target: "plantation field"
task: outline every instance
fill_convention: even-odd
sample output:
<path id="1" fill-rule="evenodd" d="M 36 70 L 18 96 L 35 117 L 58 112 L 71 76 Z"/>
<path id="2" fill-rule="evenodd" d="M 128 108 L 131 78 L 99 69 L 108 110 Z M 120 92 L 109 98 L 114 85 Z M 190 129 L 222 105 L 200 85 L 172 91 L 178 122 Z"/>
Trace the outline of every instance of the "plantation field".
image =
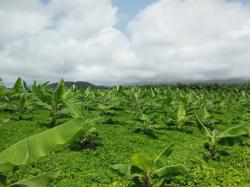
<path id="1" fill-rule="evenodd" d="M 211 85 L 144 87 L 118 87 L 110 89 L 78 89 L 74 87 L 68 90 L 63 86 L 63 82 L 54 90 L 48 89 L 47 84 L 41 85 L 33 85 L 32 89 L 27 88 L 22 82 L 18 81 L 12 89 L 8 89 L 2 86 L 0 93 L 0 176 L 8 176 L 8 181 L 0 179 L 0 185 L 6 186 L 27 178 L 58 169 L 60 172 L 50 185 L 55 186 L 148 186 L 223 186 L 227 187 L 234 186 L 240 186 L 245 187 L 250 186 L 250 142 L 249 138 L 250 130 L 250 90 L 248 85 L 217 86 Z M 47 140 L 43 139 L 44 148 L 38 149 L 41 143 L 37 140 L 34 147 L 30 144 L 26 147 L 16 147 L 4 153 L 6 149 L 25 138 L 55 129 L 61 126 L 64 134 L 70 131 L 70 124 L 64 132 L 63 125 L 75 119 L 80 119 L 81 123 L 76 125 L 81 126 L 81 130 L 73 135 L 69 141 L 62 142 L 54 148 L 51 142 L 57 142 L 63 140 L 63 135 L 57 137 L 56 133 L 47 135 Z M 178 165 L 179 169 L 173 167 L 162 176 L 154 170 L 147 173 L 141 171 L 150 167 L 150 158 L 156 158 L 163 150 L 164 165 Z M 137 168 L 136 172 L 140 173 L 144 178 L 138 177 L 140 184 L 130 179 L 131 177 L 124 175 L 121 169 L 117 169 L 116 164 L 129 164 Z M 6 170 L 3 165 L 8 162 L 19 167 L 17 171 Z M 145 173 L 153 179 L 148 180 L 151 184 L 145 182 Z M 31 149 L 37 150 L 37 157 L 31 154 Z M 44 146 L 51 147 L 50 151 L 45 150 Z M 170 146 L 172 151 L 168 154 L 169 149 L 164 149 Z M 20 152 L 24 153 L 25 157 L 19 156 Z M 132 157 L 137 153 L 146 153 L 139 155 Z M 49 178 L 43 178 L 44 182 Z M 47 182 L 42 186 L 48 186 Z"/>

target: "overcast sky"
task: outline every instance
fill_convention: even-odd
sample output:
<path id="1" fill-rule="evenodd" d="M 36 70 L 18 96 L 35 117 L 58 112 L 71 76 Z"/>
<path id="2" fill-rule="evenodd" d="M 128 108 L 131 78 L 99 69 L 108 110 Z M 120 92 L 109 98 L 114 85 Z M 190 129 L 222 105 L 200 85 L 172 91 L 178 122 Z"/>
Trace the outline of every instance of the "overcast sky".
<path id="1" fill-rule="evenodd" d="M 33 80 L 44 81 L 48 80 L 54 82 L 62 77 L 66 80 L 79 81 L 87 81 L 98 84 L 110 85 L 137 82 L 159 82 L 197 80 L 238 79 L 250 79 L 250 3 L 244 0 L 137 0 L 36 0 L 0 0 L 0 76 L 7 84 L 12 83 L 19 75 L 30 82 Z"/>

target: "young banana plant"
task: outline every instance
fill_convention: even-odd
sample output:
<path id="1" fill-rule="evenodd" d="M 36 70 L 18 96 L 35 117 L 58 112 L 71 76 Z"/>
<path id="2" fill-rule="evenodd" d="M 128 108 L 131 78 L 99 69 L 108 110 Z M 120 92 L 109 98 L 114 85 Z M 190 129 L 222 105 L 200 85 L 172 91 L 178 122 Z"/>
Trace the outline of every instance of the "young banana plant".
<path id="1" fill-rule="evenodd" d="M 155 187 L 159 187 L 165 184 L 166 182 L 165 178 L 169 178 L 170 179 L 173 177 L 180 175 L 184 175 L 186 172 L 186 170 L 184 166 L 179 164 L 175 165 L 167 165 L 167 159 L 173 151 L 172 149 L 174 145 L 170 145 L 170 146 L 166 148 L 154 159 L 148 156 L 143 153 L 138 153 L 134 155 L 133 155 L 128 164 L 117 164 L 112 166 L 113 169 L 117 170 L 122 174 L 134 181 L 134 182 L 137 186 L 150 187 L 154 186 Z"/>
<path id="2" fill-rule="evenodd" d="M 180 130 L 185 122 L 187 121 L 187 116 L 185 108 L 183 104 L 180 104 L 178 108 L 176 122 L 176 126 L 177 130 Z"/>
<path id="3" fill-rule="evenodd" d="M 134 93 L 135 100 L 137 108 L 139 112 L 139 121 L 143 124 L 141 125 L 140 126 L 135 128 L 134 132 L 138 133 L 142 133 L 148 136 L 153 138 L 157 138 L 157 137 L 154 132 L 155 128 L 156 129 L 161 127 L 158 125 L 152 125 L 151 119 L 150 119 L 148 115 L 143 113 L 142 109 L 139 102 L 139 98 L 138 94 Z"/>
<path id="4" fill-rule="evenodd" d="M 2 126 L 10 120 L 7 118 L 6 119 L 0 118 L 0 126 Z"/>
<path id="5" fill-rule="evenodd" d="M 14 170 L 18 169 L 19 166 L 27 164 L 32 163 L 49 154 L 60 145 L 64 145 L 70 142 L 76 138 L 81 130 L 82 130 L 84 121 L 78 118 L 79 119 L 74 119 L 66 123 L 35 135 L 31 136 L 20 141 L 9 147 L 0 153 L 0 187 L 15 186 L 23 186 L 32 187 L 36 186 L 43 187 L 47 187 L 51 180 L 55 178 L 59 174 L 59 170 L 48 172 L 41 175 L 24 180 L 17 182 L 14 184 L 7 184 L 7 175 L 14 174 Z"/>
<path id="6" fill-rule="evenodd" d="M 181 103 L 180 103 L 176 112 L 173 112 L 169 110 L 168 112 L 170 116 L 169 120 L 171 124 L 175 125 L 175 126 L 177 130 L 181 130 L 183 126 L 187 121 L 188 119 L 184 105 Z"/>
<path id="7" fill-rule="evenodd" d="M 94 149 L 98 146 L 99 142 L 99 134 L 97 130 L 98 129 L 91 127 L 93 128 L 85 128 L 80 132 L 79 137 L 74 140 L 71 145 L 70 148 L 74 150 L 92 149 Z"/>
<path id="8" fill-rule="evenodd" d="M 1 77 L 0 79 L 0 87 L 4 86 L 3 85 L 3 81 Z"/>
<path id="9" fill-rule="evenodd" d="M 19 101 L 19 103 L 17 107 L 17 109 L 18 119 L 21 120 L 23 119 L 23 114 L 25 113 L 26 109 L 27 94 L 25 93 L 24 93 L 20 96 Z"/>
<path id="10" fill-rule="evenodd" d="M 31 91 L 31 90 L 25 80 L 23 80 L 23 88 L 25 92 L 30 93 Z"/>
<path id="11" fill-rule="evenodd" d="M 13 91 L 9 101 L 7 105 L 8 110 L 10 110 L 14 112 L 18 115 L 18 120 L 22 120 L 23 118 L 23 114 L 28 110 L 31 105 L 28 105 L 27 102 L 31 95 L 26 91 L 28 91 L 28 87 L 26 82 L 24 81 L 19 77 L 15 83 L 12 89 L 12 91 Z"/>
<path id="12" fill-rule="evenodd" d="M 64 93 L 62 97 L 62 101 L 63 101 L 69 111 L 71 115 L 74 119 L 81 118 L 83 117 L 82 114 L 80 106 L 82 104 L 78 102 L 80 101 L 76 101 L 74 95 L 75 94 L 72 90 L 68 90 L 68 91 Z"/>
<path id="13" fill-rule="evenodd" d="M 18 95 L 20 95 L 22 93 L 22 89 L 20 89 L 20 83 L 22 87 L 22 82 L 21 78 L 18 78 L 14 86 L 12 87 L 14 88 L 6 88 L 0 80 L 0 100 L 2 100 L 7 103 L 10 103 L 13 99 L 14 98 Z M 9 107 L 4 107 L 7 108 Z"/>
<path id="14" fill-rule="evenodd" d="M 62 78 L 59 84 L 58 84 L 56 89 L 54 90 L 49 90 L 46 85 L 48 84 L 45 84 L 45 86 L 41 85 L 33 85 L 32 90 L 35 95 L 44 103 L 47 104 L 47 107 L 50 111 L 50 115 L 52 119 L 51 121 L 51 125 L 52 127 L 56 126 L 56 122 L 57 118 L 56 116 L 60 106 L 62 104 L 63 96 L 66 90 L 63 79 Z"/>
<path id="15" fill-rule="evenodd" d="M 96 147 L 99 143 L 100 137 L 99 139 L 99 134 L 97 129 L 93 127 L 92 123 L 96 123 L 95 122 L 96 119 L 85 120 L 85 124 L 81 131 L 80 131 L 78 135 L 72 143 L 70 147 L 74 150 L 80 150 L 88 148 L 93 149 L 97 148 Z M 63 101 L 67 107 L 73 119 L 82 119 L 85 117 L 82 115 L 81 108 L 78 107 L 82 104 L 78 102 L 77 102 L 74 96 L 75 96 L 75 92 L 71 90 L 68 90 L 63 96 Z"/>
<path id="16" fill-rule="evenodd" d="M 14 92 L 19 95 L 23 93 L 23 88 L 22 79 L 19 77 L 16 81 L 13 87 Z"/>
<path id="17" fill-rule="evenodd" d="M 248 123 L 246 123 L 229 128 L 226 130 L 222 132 L 219 131 L 215 129 L 212 131 L 207 128 L 200 120 L 197 116 L 196 116 L 198 123 L 205 131 L 208 138 L 208 143 L 205 144 L 205 148 L 210 152 L 210 155 L 212 160 L 216 160 L 218 157 L 219 156 L 217 148 L 218 145 L 223 145 L 232 146 L 237 143 L 242 141 L 242 139 L 244 136 L 248 136 L 250 133 L 250 124 Z"/>
<path id="18" fill-rule="evenodd" d="M 0 87 L 0 101 L 5 102 L 2 104 L 6 105 L 2 108 L 0 108 L 5 110 L 8 109 L 9 104 L 12 100 L 12 98 L 14 94 L 13 90 L 8 88 L 4 88 L 6 87 L 2 88 L 2 90 Z"/>

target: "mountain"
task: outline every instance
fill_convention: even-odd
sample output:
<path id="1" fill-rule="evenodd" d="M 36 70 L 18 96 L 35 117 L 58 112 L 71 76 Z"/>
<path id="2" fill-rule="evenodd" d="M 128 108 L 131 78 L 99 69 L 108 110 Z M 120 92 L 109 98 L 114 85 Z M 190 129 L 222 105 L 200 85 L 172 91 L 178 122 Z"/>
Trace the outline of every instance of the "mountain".
<path id="1" fill-rule="evenodd" d="M 71 88 L 74 84 L 75 85 L 79 88 L 86 88 L 90 87 L 99 89 L 103 89 L 107 87 L 102 86 L 98 86 L 90 83 L 89 82 L 79 81 L 75 82 L 69 81 L 65 81 L 65 85 L 67 88 Z M 54 88 L 56 88 L 58 83 L 53 83 L 49 84 L 49 87 Z"/>
<path id="2" fill-rule="evenodd" d="M 241 84 L 250 83 L 250 80 L 244 79 L 214 79 L 210 80 L 191 80 L 173 81 L 147 81 L 135 82 L 127 84 L 126 85 L 126 86 L 135 85 L 141 86 L 146 85 L 168 85 L 185 84 L 219 84 Z"/>
<path id="3" fill-rule="evenodd" d="M 194 81 L 179 81 L 173 82 L 175 81 L 163 82 L 147 81 L 141 82 L 137 82 L 125 84 L 122 85 L 125 86 L 130 86 L 135 85 L 139 86 L 154 85 L 154 86 L 161 85 L 175 85 L 179 83 L 182 84 L 222 84 L 239 84 L 250 83 L 250 81 L 249 80 L 239 79 L 223 79 L 225 80 L 220 80 Z M 65 81 L 65 85 L 67 88 L 71 88 L 74 84 L 79 88 L 85 88 L 90 87 L 94 88 L 99 89 L 111 88 L 113 86 L 98 86 L 88 82 L 80 81 L 75 82 L 71 81 Z M 50 86 L 49 87 L 53 88 L 57 88 L 56 87 L 58 83 L 52 83 L 48 85 Z"/>

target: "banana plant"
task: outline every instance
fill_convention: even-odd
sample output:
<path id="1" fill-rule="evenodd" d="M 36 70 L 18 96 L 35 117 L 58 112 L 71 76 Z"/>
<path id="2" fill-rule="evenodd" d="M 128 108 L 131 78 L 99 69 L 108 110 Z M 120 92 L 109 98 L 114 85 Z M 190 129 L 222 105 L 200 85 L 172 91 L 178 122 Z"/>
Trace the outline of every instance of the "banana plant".
<path id="1" fill-rule="evenodd" d="M 71 91 L 75 93 L 77 92 L 77 87 L 74 83 L 71 88 Z"/>
<path id="2" fill-rule="evenodd" d="M 0 118 L 0 126 L 2 126 L 10 120 L 8 118 L 2 119 L 4 118 Z"/>
<path id="3" fill-rule="evenodd" d="M 183 104 L 180 104 L 177 112 L 176 124 L 176 128 L 179 130 L 181 129 L 183 124 L 186 122 L 187 118 L 186 111 Z"/>
<path id="4" fill-rule="evenodd" d="M 212 131 L 207 128 L 200 120 L 197 116 L 196 116 L 198 123 L 205 131 L 208 138 L 208 143 L 207 143 L 203 146 L 210 152 L 210 156 L 212 160 L 216 160 L 218 157 L 219 156 L 217 146 L 219 145 L 223 145 L 232 146 L 236 144 L 237 143 L 241 142 L 244 137 L 250 135 L 250 124 L 248 123 L 241 124 L 227 129 L 224 131 L 220 132 L 220 131 L 215 129 Z"/>
<path id="5" fill-rule="evenodd" d="M 184 175 L 186 172 L 186 170 L 184 166 L 179 164 L 175 165 L 167 165 L 167 158 L 170 156 L 173 151 L 173 145 L 170 145 L 170 146 L 166 148 L 154 159 L 150 157 L 143 153 L 137 153 L 133 155 L 128 164 L 116 164 L 111 167 L 116 170 L 117 170 L 122 174 L 129 178 L 129 179 L 133 180 L 136 185 L 136 186 L 149 187 L 159 187 L 165 184 L 166 182 L 166 178 L 170 179 L 173 177 L 180 175 Z"/>
<path id="6" fill-rule="evenodd" d="M 8 107 L 8 105 L 11 101 L 14 93 L 12 89 L 4 87 L 0 87 L 0 101 L 3 102 L 2 108 L 1 106 L 2 111 L 4 109 L 5 111 Z M 6 106 L 3 107 L 3 105 L 4 105 Z"/>
<path id="7" fill-rule="evenodd" d="M 10 109 L 11 111 L 11 106 L 10 106 L 13 101 L 14 100 L 19 96 L 22 94 L 22 79 L 20 78 L 18 78 L 15 83 L 13 87 L 11 88 L 6 88 L 2 83 L 1 81 L 0 84 L 0 100 L 4 102 L 4 105 L 1 106 L 1 110 L 8 110 Z"/>
<path id="8" fill-rule="evenodd" d="M 1 77 L 0 80 L 0 101 L 3 95 L 4 97 L 4 92 L 6 89 L 3 83 Z"/>
<path id="9" fill-rule="evenodd" d="M 160 126 L 158 125 L 153 125 L 149 116 L 143 112 L 139 102 L 138 94 L 134 93 L 135 100 L 137 108 L 139 112 L 139 119 L 138 121 L 140 122 L 140 126 L 136 127 L 134 131 L 134 132 L 138 133 L 142 133 L 148 136 L 153 138 L 157 138 L 157 137 L 154 132 L 155 130 L 160 128 Z"/>
<path id="10" fill-rule="evenodd" d="M 18 108 L 19 121 L 20 120 L 24 119 L 23 118 L 23 115 L 25 111 L 25 106 L 27 97 L 25 93 L 23 93 L 20 98 L 20 104 Z"/>
<path id="11" fill-rule="evenodd" d="M 98 130 L 94 127 L 93 128 L 93 123 L 97 123 L 95 122 L 99 120 L 98 118 L 94 118 L 90 119 L 87 119 L 85 123 L 85 125 L 79 133 L 79 134 L 75 139 L 70 146 L 71 149 L 76 150 L 80 150 L 88 148 L 93 149 L 97 148 L 96 147 L 99 143 L 100 137 L 99 139 L 99 134 Z M 82 103 L 77 102 L 74 97 L 75 92 L 72 90 L 68 90 L 63 96 L 63 101 L 67 107 L 72 117 L 72 118 L 77 119 L 81 118 L 82 120 L 84 117 L 79 106 Z"/>
<path id="12" fill-rule="evenodd" d="M 0 187 L 13 186 L 23 186 L 34 187 L 32 186 L 46 187 L 50 181 L 58 175 L 59 170 L 51 171 L 35 177 L 17 182 L 14 184 L 7 184 L 7 176 L 9 173 L 14 174 L 14 172 L 19 166 L 32 163 L 49 154 L 60 145 L 64 145 L 70 142 L 76 138 L 83 127 L 84 121 L 79 118 L 77 119 L 73 119 L 66 123 L 35 135 L 31 136 L 20 141 L 9 147 L 0 153 Z"/>
<path id="13" fill-rule="evenodd" d="M 99 134 L 96 128 L 92 127 L 93 128 L 87 128 L 89 127 L 82 129 L 79 136 L 73 141 L 70 147 L 71 149 L 76 150 L 81 150 L 89 148 L 90 149 L 94 149 L 98 146 Z"/>
<path id="14" fill-rule="evenodd" d="M 16 81 L 12 89 L 12 92 L 8 92 L 10 93 L 5 95 L 8 97 L 7 102 L 9 104 L 6 104 L 5 109 L 7 109 L 10 111 L 12 111 L 18 115 L 18 119 L 21 120 L 23 119 L 23 114 L 28 111 L 27 110 L 31 108 L 31 104 L 30 106 L 27 101 L 29 100 L 30 96 L 31 95 L 27 93 L 29 92 L 26 92 L 28 88 L 25 87 L 28 87 L 26 82 L 24 81 L 19 77 Z"/>
<path id="15" fill-rule="evenodd" d="M 119 105 L 119 101 L 112 101 L 112 104 L 107 104 L 99 103 L 97 107 L 98 110 L 99 108 L 101 115 L 108 115 L 112 116 L 116 114 L 118 110 L 119 111 L 122 111 L 123 109 L 124 108 Z"/>
<path id="16" fill-rule="evenodd" d="M 10 106 L 15 112 L 18 116 L 18 120 L 21 121 L 19 120 L 23 120 L 23 116 L 25 112 L 29 109 L 29 108 L 28 104 L 27 106 L 28 94 L 26 94 L 25 92 L 23 93 L 22 94 L 18 96 L 17 100 L 18 101 L 14 103 Z"/>
<path id="17" fill-rule="evenodd" d="M 3 86 L 3 81 L 1 77 L 0 80 L 0 87 Z"/>
<path id="18" fill-rule="evenodd" d="M 21 95 L 23 93 L 23 89 L 22 80 L 20 77 L 18 77 L 13 87 L 14 92 L 19 95 Z"/>
<path id="19" fill-rule="evenodd" d="M 80 118 L 84 117 L 82 115 L 81 103 L 80 102 L 75 100 L 74 95 L 76 93 L 71 90 L 69 90 L 63 94 L 62 99 L 62 100 L 66 106 L 69 111 L 71 115 L 74 119 Z"/>
<path id="20" fill-rule="evenodd" d="M 31 90 L 25 80 L 23 80 L 23 90 L 24 88 L 25 92 L 30 93 L 31 91 Z"/>
<path id="21" fill-rule="evenodd" d="M 169 120 L 170 124 L 176 125 L 175 126 L 177 130 L 181 130 L 183 126 L 188 120 L 188 118 L 185 107 L 184 106 L 182 103 L 180 103 L 176 112 L 170 111 L 170 110 L 168 111 L 169 115 Z"/>
<path id="22" fill-rule="evenodd" d="M 211 114 L 208 112 L 206 107 L 205 107 L 201 109 L 196 112 L 196 116 L 198 116 L 199 120 L 207 127 L 211 129 L 212 128 L 213 128 L 216 121 L 212 118 Z"/>
<path id="23" fill-rule="evenodd" d="M 62 78 L 59 84 L 58 84 L 56 89 L 55 90 L 51 90 L 47 88 L 47 84 L 42 85 L 38 85 L 34 84 L 32 88 L 33 93 L 44 103 L 48 106 L 47 107 L 50 111 L 51 121 L 51 125 L 52 127 L 56 126 L 57 114 L 63 102 L 62 102 L 65 91 L 66 90 L 63 79 Z"/>

